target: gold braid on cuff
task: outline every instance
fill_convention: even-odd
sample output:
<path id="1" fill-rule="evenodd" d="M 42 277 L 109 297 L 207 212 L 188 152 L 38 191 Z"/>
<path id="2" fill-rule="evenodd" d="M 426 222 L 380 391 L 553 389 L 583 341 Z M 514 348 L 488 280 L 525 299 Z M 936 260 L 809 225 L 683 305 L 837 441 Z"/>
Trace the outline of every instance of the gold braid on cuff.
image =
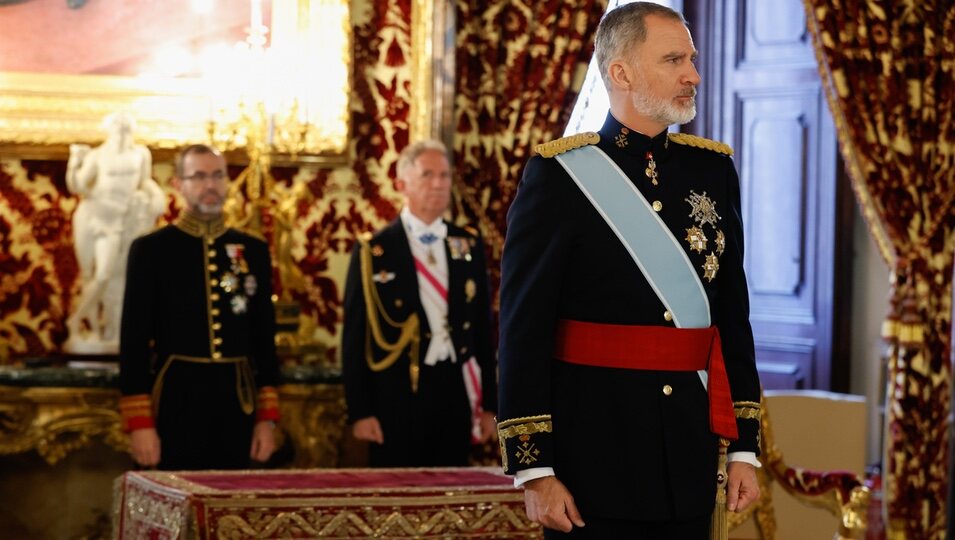
<path id="1" fill-rule="evenodd" d="M 739 419 L 754 419 L 759 421 L 761 417 L 761 410 L 759 402 L 743 401 L 734 402 L 734 407 L 735 417 Z"/>
<path id="2" fill-rule="evenodd" d="M 528 436 L 538 433 L 552 433 L 552 424 L 550 415 L 538 415 L 540 416 L 524 417 L 509 419 L 498 423 L 499 442 L 501 447 L 501 452 L 502 464 L 505 471 L 508 471 L 508 457 L 506 445 L 506 440 L 511 438 L 523 436 Z M 521 460 L 522 463 L 529 463 L 530 461 Z M 523 439 L 527 445 L 526 439 Z"/>

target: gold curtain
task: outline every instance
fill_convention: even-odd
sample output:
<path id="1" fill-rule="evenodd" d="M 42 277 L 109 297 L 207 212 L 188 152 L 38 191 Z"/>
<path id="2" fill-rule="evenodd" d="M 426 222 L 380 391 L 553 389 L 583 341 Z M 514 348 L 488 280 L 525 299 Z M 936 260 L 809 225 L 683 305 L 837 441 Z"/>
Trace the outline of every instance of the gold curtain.
<path id="1" fill-rule="evenodd" d="M 887 538 L 891 539 L 944 538 L 948 453 L 947 429 L 951 394 L 950 344 L 953 252 L 955 248 L 955 58 L 955 4 L 950 0 L 804 0 L 820 69 L 853 187 L 869 228 L 892 272 L 890 309 L 882 330 L 889 346 L 883 474 Z"/>
<path id="2" fill-rule="evenodd" d="M 594 31 L 607 6 L 607 0 L 457 0 L 456 69 L 454 112 L 455 129 L 453 146 L 456 159 L 456 212 L 478 225 L 491 251 L 489 262 L 493 292 L 497 290 L 500 255 L 504 237 L 506 213 L 514 195 L 520 175 L 534 145 L 561 136 L 567 123 L 593 51 Z"/>

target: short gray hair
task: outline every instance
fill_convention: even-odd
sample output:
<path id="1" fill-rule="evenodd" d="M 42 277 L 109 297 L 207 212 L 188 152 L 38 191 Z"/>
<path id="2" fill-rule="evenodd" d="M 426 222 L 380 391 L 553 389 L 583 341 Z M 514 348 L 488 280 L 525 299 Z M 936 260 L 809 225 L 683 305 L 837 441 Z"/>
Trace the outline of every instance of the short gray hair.
<path id="1" fill-rule="evenodd" d="M 397 174 L 398 178 L 405 178 L 405 174 L 413 167 L 416 159 L 424 153 L 428 151 L 435 151 L 439 152 L 447 158 L 449 158 L 448 151 L 445 145 L 439 141 L 432 139 L 426 139 L 414 143 L 404 148 L 399 155 L 397 166 Z"/>
<path id="2" fill-rule="evenodd" d="M 609 65 L 614 59 L 632 55 L 632 49 L 639 43 L 645 42 L 647 38 L 647 30 L 645 19 L 646 15 L 655 15 L 687 24 L 685 18 L 678 12 L 668 7 L 650 2 L 633 2 L 616 8 L 606 13 L 597 28 L 595 40 L 595 54 L 600 74 L 608 91 L 611 89 L 609 74 Z"/>

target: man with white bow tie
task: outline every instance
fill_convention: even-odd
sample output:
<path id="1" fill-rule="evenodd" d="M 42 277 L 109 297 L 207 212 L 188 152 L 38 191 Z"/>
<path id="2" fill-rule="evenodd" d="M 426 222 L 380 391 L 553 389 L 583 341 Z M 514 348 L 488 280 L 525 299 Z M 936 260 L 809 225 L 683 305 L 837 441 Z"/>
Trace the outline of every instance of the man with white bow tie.
<path id="1" fill-rule="evenodd" d="M 390 467 L 467 465 L 472 442 L 485 442 L 495 434 L 496 368 L 491 343 L 489 297 L 483 244 L 475 231 L 458 227 L 441 219 L 451 200 L 451 173 L 446 147 L 437 141 L 425 140 L 406 147 L 398 158 L 396 187 L 406 200 L 399 218 L 374 235 L 363 235 L 354 245 L 344 297 L 343 365 L 348 416 L 355 438 L 370 442 L 369 459 L 371 466 Z"/>

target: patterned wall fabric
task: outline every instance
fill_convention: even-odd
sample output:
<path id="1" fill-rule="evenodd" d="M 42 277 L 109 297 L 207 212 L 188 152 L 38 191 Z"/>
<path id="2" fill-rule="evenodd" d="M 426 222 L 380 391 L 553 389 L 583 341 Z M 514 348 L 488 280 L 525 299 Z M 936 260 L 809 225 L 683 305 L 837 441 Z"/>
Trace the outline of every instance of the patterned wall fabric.
<path id="1" fill-rule="evenodd" d="M 304 278 L 305 286 L 291 295 L 303 305 L 305 332 L 325 346 L 324 361 L 337 362 L 344 278 L 352 245 L 357 234 L 379 228 L 396 216 L 401 200 L 392 188 L 397 151 L 408 143 L 410 67 L 410 3 L 405 0 L 353 0 L 352 9 L 354 48 L 351 166 L 332 170 L 308 168 L 273 170 L 280 189 L 293 189 L 299 196 L 296 202 L 278 210 L 296 223 L 291 235 L 292 257 Z M 0 161 L 0 364 L 26 357 L 56 354 L 66 337 L 64 322 L 78 293 L 78 271 L 71 234 L 71 217 L 77 201 L 65 188 L 65 162 L 4 159 Z M 172 169 L 169 163 L 155 163 L 154 178 L 167 190 Z M 170 194 L 169 211 L 162 221 L 167 223 L 179 213 L 180 203 Z M 230 168 L 233 178 L 242 169 Z"/>
<path id="2" fill-rule="evenodd" d="M 457 0 L 456 75 L 454 106 L 454 147 L 456 175 L 456 212 L 479 226 L 491 251 L 489 261 L 492 291 L 496 292 L 499 280 L 499 263 L 506 225 L 506 213 L 513 198 L 525 163 L 531 157 L 533 146 L 560 136 L 566 125 L 592 54 L 594 31 L 607 6 L 606 0 Z"/>
<path id="3" fill-rule="evenodd" d="M 884 480 L 888 538 L 941 539 L 945 534 L 945 506 L 948 478 L 948 422 L 951 394 L 950 342 L 953 257 L 955 253 L 955 21 L 955 4 L 949 0 L 898 1 L 890 0 L 805 0 L 820 67 L 836 122 L 840 143 L 860 205 L 886 260 L 894 268 L 891 306 L 884 333 L 889 345 Z"/>

